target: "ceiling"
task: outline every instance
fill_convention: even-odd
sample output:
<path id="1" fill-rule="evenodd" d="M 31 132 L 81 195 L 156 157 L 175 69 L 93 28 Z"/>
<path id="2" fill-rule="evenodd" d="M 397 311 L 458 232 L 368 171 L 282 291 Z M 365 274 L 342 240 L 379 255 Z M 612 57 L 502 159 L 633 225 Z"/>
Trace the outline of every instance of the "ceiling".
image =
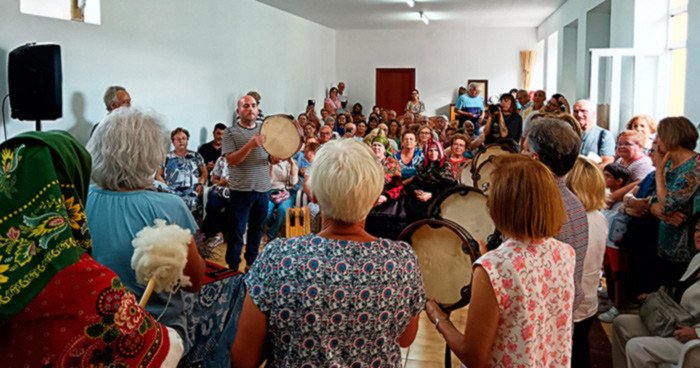
<path id="1" fill-rule="evenodd" d="M 438 25 L 443 26 L 504 27 L 537 27 L 567 0 L 416 0 L 413 8 L 409 7 L 405 0 L 257 0 L 260 2 L 333 29 L 398 29 L 426 27 L 420 19 L 418 12 L 423 11 L 431 21 L 427 27 Z"/>

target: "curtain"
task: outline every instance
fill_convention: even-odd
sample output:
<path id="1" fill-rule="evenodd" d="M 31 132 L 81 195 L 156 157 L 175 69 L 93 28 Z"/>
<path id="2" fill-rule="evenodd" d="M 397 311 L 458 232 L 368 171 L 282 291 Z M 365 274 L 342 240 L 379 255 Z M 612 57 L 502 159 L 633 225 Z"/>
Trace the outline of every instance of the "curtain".
<path id="1" fill-rule="evenodd" d="M 534 52 L 531 50 L 521 50 L 520 53 L 521 77 L 522 84 L 522 88 L 529 91 L 531 81 L 532 69 L 532 64 L 534 56 Z"/>

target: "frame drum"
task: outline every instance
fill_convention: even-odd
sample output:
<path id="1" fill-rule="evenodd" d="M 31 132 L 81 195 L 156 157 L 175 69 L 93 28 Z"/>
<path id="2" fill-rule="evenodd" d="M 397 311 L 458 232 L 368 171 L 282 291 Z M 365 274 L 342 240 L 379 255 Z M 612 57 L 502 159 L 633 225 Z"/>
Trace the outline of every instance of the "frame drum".
<path id="1" fill-rule="evenodd" d="M 460 168 L 459 172 L 458 181 L 461 185 L 468 186 L 473 186 L 472 162 L 469 163 Z"/>
<path id="2" fill-rule="evenodd" d="M 471 294 L 472 262 L 476 259 L 478 251 L 474 249 L 475 243 L 471 236 L 457 224 L 449 220 L 431 219 L 424 219 L 411 224 L 400 234 L 399 239 L 410 243 L 416 254 L 422 275 L 427 297 L 436 301 L 446 311 L 454 310 L 468 304 Z"/>
<path id="3" fill-rule="evenodd" d="M 503 143 L 496 143 L 488 146 L 482 151 L 477 154 L 473 162 L 472 171 L 472 185 L 483 192 L 483 194 L 488 195 L 491 181 L 490 182 L 491 173 L 493 170 L 493 166 L 492 162 L 494 157 L 504 155 L 516 153 L 510 145 Z"/>
<path id="4" fill-rule="evenodd" d="M 263 147 L 269 154 L 282 160 L 288 159 L 298 152 L 301 148 L 303 143 L 303 132 L 296 121 L 292 120 L 286 115 L 281 114 L 269 116 L 263 122 L 259 132 L 266 137 Z"/>
<path id="5" fill-rule="evenodd" d="M 487 242 L 487 237 L 495 231 L 495 225 L 489 214 L 487 206 L 487 197 L 479 190 L 473 187 L 461 186 L 457 186 L 441 193 L 436 199 L 429 211 L 431 217 L 445 220 L 449 220 L 459 225 L 471 235 L 477 241 Z"/>

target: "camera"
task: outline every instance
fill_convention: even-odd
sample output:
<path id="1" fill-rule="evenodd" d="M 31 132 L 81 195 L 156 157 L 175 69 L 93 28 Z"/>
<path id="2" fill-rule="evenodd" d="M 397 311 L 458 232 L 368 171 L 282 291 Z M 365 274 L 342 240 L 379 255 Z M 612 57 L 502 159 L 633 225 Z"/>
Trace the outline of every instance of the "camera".
<path id="1" fill-rule="evenodd" d="M 315 106 L 315 101 L 316 100 L 310 99 L 307 101 L 307 105 L 310 106 Z"/>
<path id="2" fill-rule="evenodd" d="M 488 109 L 491 114 L 495 113 L 495 112 L 499 111 L 500 107 L 501 107 L 500 103 L 500 99 L 499 96 L 493 95 L 495 96 L 491 96 L 488 100 Z"/>

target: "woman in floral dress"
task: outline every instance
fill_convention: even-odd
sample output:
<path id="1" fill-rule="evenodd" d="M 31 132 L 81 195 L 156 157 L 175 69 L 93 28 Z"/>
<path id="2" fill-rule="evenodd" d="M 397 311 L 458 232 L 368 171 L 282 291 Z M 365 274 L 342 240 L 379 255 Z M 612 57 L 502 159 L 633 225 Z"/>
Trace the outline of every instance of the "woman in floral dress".
<path id="1" fill-rule="evenodd" d="M 495 159 L 496 168 L 487 203 L 493 220 L 506 239 L 498 248 L 483 255 L 474 265 L 471 300 L 464 334 L 458 331 L 438 305 L 430 300 L 426 305 L 427 314 L 452 350 L 466 366 L 517 367 L 566 367 L 570 365 L 572 334 L 572 317 L 575 255 L 572 247 L 553 238 L 566 220 L 566 211 L 554 177 L 544 165 L 530 158 L 518 155 L 507 155 Z"/>

